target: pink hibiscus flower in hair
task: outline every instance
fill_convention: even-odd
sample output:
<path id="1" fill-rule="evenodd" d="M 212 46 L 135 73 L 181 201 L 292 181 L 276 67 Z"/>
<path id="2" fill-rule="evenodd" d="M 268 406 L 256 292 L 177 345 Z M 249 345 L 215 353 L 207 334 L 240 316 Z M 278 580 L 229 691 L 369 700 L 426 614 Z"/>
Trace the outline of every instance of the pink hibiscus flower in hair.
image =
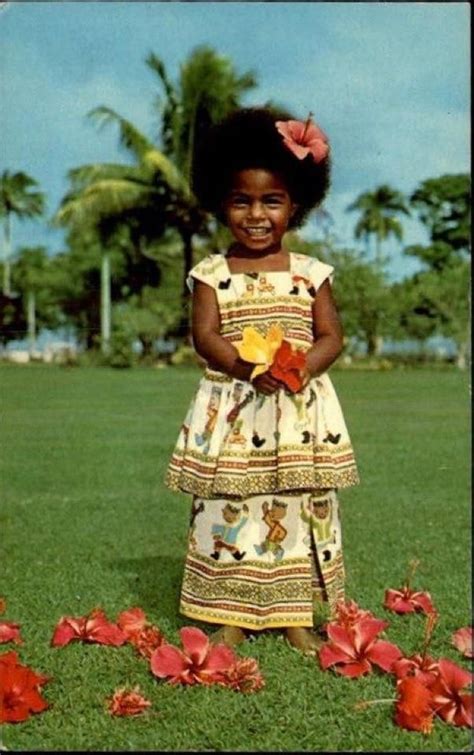
<path id="1" fill-rule="evenodd" d="M 225 681 L 224 674 L 235 664 L 237 659 L 233 651 L 225 644 L 212 645 L 204 632 L 196 627 L 183 627 L 180 632 L 183 649 L 164 643 L 151 654 L 150 665 L 152 673 L 159 678 L 167 679 L 172 684 L 191 684 L 199 683 L 208 685 Z"/>
<path id="2" fill-rule="evenodd" d="M 322 161 L 327 156 L 329 149 L 328 141 L 326 136 L 322 130 L 311 121 L 311 113 L 306 122 L 296 121 L 298 120 L 276 121 L 275 125 L 278 131 L 283 137 L 283 141 L 286 147 L 291 150 L 298 159 L 302 160 L 311 154 L 315 163 Z"/>
<path id="3" fill-rule="evenodd" d="M 402 654 L 398 647 L 389 642 L 378 639 L 378 634 L 387 627 L 388 622 L 372 618 L 365 618 L 348 627 L 339 625 L 335 623 L 328 623 L 327 630 L 329 641 L 319 651 L 319 658 L 321 666 L 324 670 L 331 666 L 335 666 L 335 670 L 340 674 L 351 677 L 357 677 L 371 672 L 373 663 L 386 672 L 391 672 L 394 663 Z"/>

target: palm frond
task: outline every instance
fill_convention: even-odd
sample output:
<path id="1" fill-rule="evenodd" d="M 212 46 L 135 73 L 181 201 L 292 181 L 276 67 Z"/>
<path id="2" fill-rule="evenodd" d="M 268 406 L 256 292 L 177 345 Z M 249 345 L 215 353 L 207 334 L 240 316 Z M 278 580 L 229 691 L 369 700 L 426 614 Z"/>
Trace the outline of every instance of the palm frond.
<path id="1" fill-rule="evenodd" d="M 88 116 L 97 121 L 100 128 L 115 122 L 119 126 L 120 141 L 121 145 L 133 154 L 139 161 L 145 152 L 153 148 L 153 144 L 149 141 L 147 137 L 128 120 L 119 115 L 116 111 L 105 106 L 100 106 L 88 112 Z"/>

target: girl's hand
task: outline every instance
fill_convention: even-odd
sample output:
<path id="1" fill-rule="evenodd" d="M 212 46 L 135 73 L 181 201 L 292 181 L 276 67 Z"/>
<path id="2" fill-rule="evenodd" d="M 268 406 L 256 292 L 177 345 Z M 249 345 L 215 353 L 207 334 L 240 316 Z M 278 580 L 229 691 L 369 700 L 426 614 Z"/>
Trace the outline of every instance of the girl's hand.
<path id="1" fill-rule="evenodd" d="M 256 388 L 257 392 L 260 392 L 266 395 L 272 395 L 281 387 L 281 383 L 272 376 L 268 371 L 264 373 L 259 375 L 251 380 L 252 385 Z"/>

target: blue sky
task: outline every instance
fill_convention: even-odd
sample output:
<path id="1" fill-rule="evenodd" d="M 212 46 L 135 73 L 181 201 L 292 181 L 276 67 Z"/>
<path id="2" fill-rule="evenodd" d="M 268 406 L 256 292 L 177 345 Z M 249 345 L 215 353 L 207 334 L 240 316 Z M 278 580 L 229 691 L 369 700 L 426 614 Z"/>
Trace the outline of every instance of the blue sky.
<path id="1" fill-rule="evenodd" d="M 260 85 L 246 97 L 246 104 L 258 104 L 270 98 L 283 104 L 303 119 L 311 109 L 331 140 L 334 167 L 332 189 L 325 205 L 335 218 L 335 231 L 341 243 L 351 244 L 355 217 L 344 209 L 360 193 L 386 182 L 403 192 L 411 192 L 421 180 L 447 173 L 467 172 L 470 167 L 469 37 L 470 13 L 469 3 L 384 3 L 130 2 L 31 2 L 5 3 L 0 11 L 0 128 L 2 144 L 1 170 L 24 170 L 38 181 L 48 200 L 48 214 L 53 214 L 67 188 L 66 171 L 89 162 L 127 160 L 117 145 L 117 134 L 113 127 L 99 132 L 85 114 L 101 103 L 118 110 L 152 138 L 157 134 L 157 117 L 153 103 L 159 91 L 155 77 L 143 61 L 151 50 L 164 60 L 171 78 L 177 79 L 180 64 L 198 44 L 206 44 L 232 59 L 239 71 L 254 70 Z M 14 224 L 14 245 L 44 244 L 53 252 L 63 248 L 63 232 L 48 230 L 42 222 Z M 392 243 L 391 274 L 397 278 L 413 271 L 416 262 L 401 255 Z M 418 222 L 410 221 L 406 224 L 406 243 L 426 240 Z M 318 230 L 310 223 L 305 235 L 318 235 Z"/>

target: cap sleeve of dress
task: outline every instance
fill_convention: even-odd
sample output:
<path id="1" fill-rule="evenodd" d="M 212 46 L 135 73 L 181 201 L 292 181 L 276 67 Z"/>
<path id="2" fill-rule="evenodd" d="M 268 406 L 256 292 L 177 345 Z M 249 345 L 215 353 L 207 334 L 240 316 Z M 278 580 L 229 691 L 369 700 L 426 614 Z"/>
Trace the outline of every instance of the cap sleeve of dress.
<path id="1" fill-rule="evenodd" d="M 329 280 L 329 282 L 332 286 L 334 274 L 334 267 L 328 264 L 313 258 L 309 268 L 309 277 L 317 293 L 317 291 L 325 280 Z"/>
<path id="2" fill-rule="evenodd" d="M 219 258 L 222 255 L 208 255 L 191 269 L 187 277 L 186 282 L 189 289 L 192 293 L 195 280 L 201 281 L 214 288 L 216 288 L 217 282 L 216 273 L 219 267 Z"/>

